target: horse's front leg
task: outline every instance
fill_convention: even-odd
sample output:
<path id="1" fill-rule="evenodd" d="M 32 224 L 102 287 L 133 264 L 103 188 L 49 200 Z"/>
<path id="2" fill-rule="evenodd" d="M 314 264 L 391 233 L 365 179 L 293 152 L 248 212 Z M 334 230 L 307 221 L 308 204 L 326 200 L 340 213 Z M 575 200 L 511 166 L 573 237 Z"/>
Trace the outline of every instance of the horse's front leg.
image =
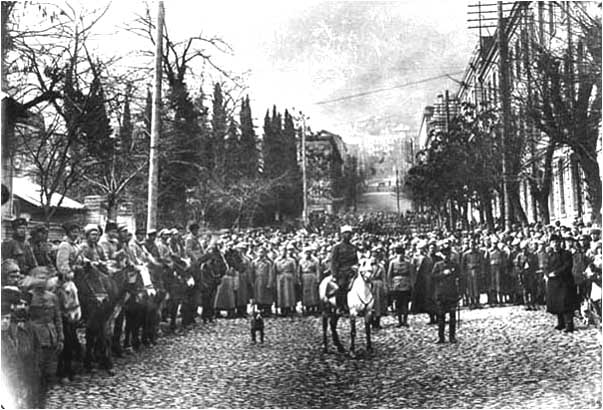
<path id="1" fill-rule="evenodd" d="M 323 341 L 323 351 L 324 353 L 328 353 L 328 340 L 327 336 L 328 322 L 328 314 L 326 310 L 325 309 L 327 308 L 323 308 L 322 317 L 322 321 Z"/>
<path id="2" fill-rule="evenodd" d="M 351 337 L 350 344 L 350 355 L 354 355 L 355 350 L 355 346 L 356 326 L 356 316 L 351 311 L 350 314 L 350 339 Z"/>
<path id="3" fill-rule="evenodd" d="M 373 321 L 373 313 L 370 311 L 366 313 L 364 321 L 365 321 L 366 343 L 366 347 L 368 352 L 372 351 L 371 336 L 371 325 Z"/>
<path id="4" fill-rule="evenodd" d="M 89 372 L 92 371 L 93 351 L 96 339 L 95 334 L 93 330 L 89 324 L 86 325 L 85 334 L 86 344 L 85 349 L 86 349 L 84 361 L 84 366 L 85 370 Z"/>
<path id="5" fill-rule="evenodd" d="M 330 324 L 333 342 L 334 344 L 337 348 L 339 353 L 345 353 L 345 349 L 341 343 L 339 339 L 337 331 L 337 327 L 338 317 L 335 311 L 334 307 L 330 315 Z"/>

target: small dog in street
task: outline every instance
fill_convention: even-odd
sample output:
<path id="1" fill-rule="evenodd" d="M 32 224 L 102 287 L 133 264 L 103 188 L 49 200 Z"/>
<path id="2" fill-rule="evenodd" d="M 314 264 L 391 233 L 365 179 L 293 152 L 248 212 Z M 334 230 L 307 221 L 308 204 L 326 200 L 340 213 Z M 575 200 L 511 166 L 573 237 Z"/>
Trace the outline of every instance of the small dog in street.
<path id="1" fill-rule="evenodd" d="M 260 343 L 264 344 L 264 321 L 260 310 L 254 300 L 250 300 L 250 305 L 248 309 L 248 314 L 250 318 L 251 333 L 251 337 L 252 343 L 256 344 L 256 335 L 259 331 L 260 339 Z"/>

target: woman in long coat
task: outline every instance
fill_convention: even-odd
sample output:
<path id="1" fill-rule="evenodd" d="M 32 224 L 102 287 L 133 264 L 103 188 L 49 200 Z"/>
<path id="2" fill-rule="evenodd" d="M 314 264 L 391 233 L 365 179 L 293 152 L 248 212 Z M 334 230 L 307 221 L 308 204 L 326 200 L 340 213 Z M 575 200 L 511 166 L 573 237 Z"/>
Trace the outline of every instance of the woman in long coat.
<path id="1" fill-rule="evenodd" d="M 290 244 L 284 248 L 280 257 L 276 259 L 274 266 L 275 270 L 277 295 L 277 307 L 280 308 L 282 316 L 287 316 L 293 312 L 296 304 L 295 283 L 296 279 L 297 263 L 291 254 L 296 248 Z"/>

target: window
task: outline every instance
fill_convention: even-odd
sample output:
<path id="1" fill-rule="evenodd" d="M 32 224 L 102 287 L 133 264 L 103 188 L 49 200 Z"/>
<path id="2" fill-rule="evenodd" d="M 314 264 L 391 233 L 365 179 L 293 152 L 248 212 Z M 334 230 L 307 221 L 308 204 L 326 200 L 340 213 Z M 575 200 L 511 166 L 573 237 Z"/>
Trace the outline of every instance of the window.
<path id="1" fill-rule="evenodd" d="M 509 86 L 511 87 L 513 83 L 514 69 L 513 63 L 514 59 L 514 57 L 513 50 L 509 50 L 508 53 L 508 61 L 509 81 Z"/>
<path id="2" fill-rule="evenodd" d="M 497 82 L 497 78 L 495 72 L 492 77 L 493 91 L 494 89 L 493 96 L 494 103 L 496 106 L 497 102 L 498 93 Z"/>
<path id="3" fill-rule="evenodd" d="M 491 104 L 492 100 L 492 85 L 490 81 L 489 80 L 487 88 L 488 86 L 488 93 L 487 100 L 488 104 Z"/>
<path id="4" fill-rule="evenodd" d="M 554 9 L 555 5 L 553 1 L 552 1 L 550 2 L 549 3 L 549 38 L 551 39 L 554 37 L 555 31 L 554 17 L 555 11 Z"/>

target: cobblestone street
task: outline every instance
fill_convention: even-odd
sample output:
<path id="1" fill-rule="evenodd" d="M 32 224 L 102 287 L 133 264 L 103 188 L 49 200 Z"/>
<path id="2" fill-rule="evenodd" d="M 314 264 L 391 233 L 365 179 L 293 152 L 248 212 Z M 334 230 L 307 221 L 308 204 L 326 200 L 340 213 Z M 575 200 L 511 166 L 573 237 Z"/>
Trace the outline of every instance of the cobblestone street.
<path id="1" fill-rule="evenodd" d="M 81 376 L 73 384 L 55 387 L 49 394 L 48 407 L 90 407 L 204 407 L 282 407 L 313 408 L 394 407 L 398 408 L 493 407 L 533 408 L 538 407 L 601 408 L 601 352 L 598 332 L 591 328 L 579 328 L 574 334 L 566 335 L 553 329 L 554 318 L 543 311 L 529 312 L 517 307 L 463 311 L 458 344 L 436 345 L 436 327 L 427 325 L 425 315 L 410 317 L 410 328 L 396 328 L 392 317 L 383 318 L 384 328 L 373 334 L 374 353 L 362 353 L 355 360 L 343 355 L 322 353 L 320 319 L 311 317 L 290 319 L 266 319 L 266 344 L 251 345 L 247 321 L 242 319 L 220 320 L 214 325 L 198 325 L 187 334 L 161 338 L 158 345 L 116 361 L 116 376 L 110 378 L 98 373 Z M 340 324 L 340 334 L 345 344 L 349 343 L 349 323 L 345 318 Z M 364 333 L 360 332 L 359 349 L 364 349 Z"/>

